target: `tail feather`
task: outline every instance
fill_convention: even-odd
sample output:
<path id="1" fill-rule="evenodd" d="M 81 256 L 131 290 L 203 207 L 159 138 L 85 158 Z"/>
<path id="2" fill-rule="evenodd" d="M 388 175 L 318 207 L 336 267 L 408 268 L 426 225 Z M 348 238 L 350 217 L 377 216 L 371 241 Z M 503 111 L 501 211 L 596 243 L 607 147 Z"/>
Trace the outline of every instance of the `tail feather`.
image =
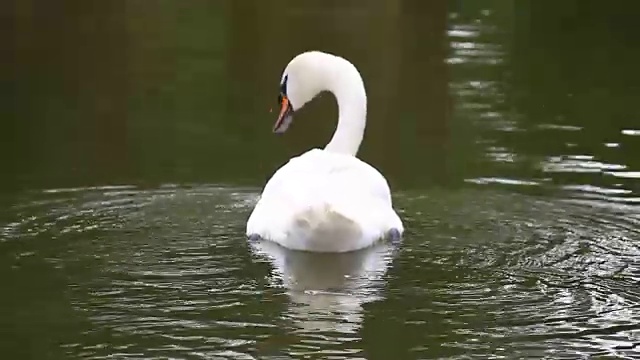
<path id="1" fill-rule="evenodd" d="M 343 249 L 351 247 L 354 242 L 358 242 L 362 237 L 363 233 L 361 227 L 353 220 L 337 211 L 329 205 L 312 207 L 297 214 L 294 218 L 293 228 L 295 233 L 291 234 L 299 239 L 303 239 L 307 243 L 307 247 L 327 251 L 339 251 Z"/>

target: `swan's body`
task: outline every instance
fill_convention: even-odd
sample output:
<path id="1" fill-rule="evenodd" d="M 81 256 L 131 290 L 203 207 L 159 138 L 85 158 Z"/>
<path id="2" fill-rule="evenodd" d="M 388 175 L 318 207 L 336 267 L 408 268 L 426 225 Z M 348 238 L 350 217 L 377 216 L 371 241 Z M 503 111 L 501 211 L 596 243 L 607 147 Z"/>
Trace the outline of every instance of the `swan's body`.
<path id="1" fill-rule="evenodd" d="M 298 109 L 320 92 L 326 90 L 332 92 L 338 101 L 339 111 L 338 126 L 329 144 L 323 149 L 314 149 L 294 158 L 275 172 L 266 185 L 247 223 L 246 235 L 273 241 L 290 249 L 324 252 L 344 252 L 364 248 L 387 236 L 400 237 L 404 230 L 400 219 L 393 209 L 390 190 L 386 179 L 372 166 L 358 159 L 356 155 L 363 137 L 366 120 L 366 94 L 360 74 L 352 64 L 343 58 L 320 52 L 308 52 L 299 55 L 290 62 L 283 74 L 281 95 L 282 109 L 274 130 L 281 133 L 289 126 L 294 108 Z"/>

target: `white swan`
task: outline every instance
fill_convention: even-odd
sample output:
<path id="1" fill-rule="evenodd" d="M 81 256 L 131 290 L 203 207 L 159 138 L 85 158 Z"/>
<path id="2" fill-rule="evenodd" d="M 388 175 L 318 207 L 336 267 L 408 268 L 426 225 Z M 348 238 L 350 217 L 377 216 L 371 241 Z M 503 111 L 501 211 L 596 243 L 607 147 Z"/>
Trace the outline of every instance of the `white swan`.
<path id="1" fill-rule="evenodd" d="M 362 78 L 353 64 L 341 57 L 318 51 L 310 51 L 298 55 L 289 62 L 282 75 L 279 102 L 281 109 L 273 130 L 276 133 L 284 133 L 292 122 L 294 112 L 324 90 L 334 94 L 340 109 L 337 128 L 331 140 L 324 149 L 312 149 L 294 158 L 275 172 L 264 188 L 261 196 L 247 222 L 246 233 L 249 238 L 270 240 L 290 249 L 321 252 L 347 252 L 367 247 L 386 237 L 397 239 L 404 233 L 403 224 L 393 208 L 389 186 L 385 178 L 372 166 L 360 160 L 356 156 L 363 137 L 366 123 L 367 99 Z"/>

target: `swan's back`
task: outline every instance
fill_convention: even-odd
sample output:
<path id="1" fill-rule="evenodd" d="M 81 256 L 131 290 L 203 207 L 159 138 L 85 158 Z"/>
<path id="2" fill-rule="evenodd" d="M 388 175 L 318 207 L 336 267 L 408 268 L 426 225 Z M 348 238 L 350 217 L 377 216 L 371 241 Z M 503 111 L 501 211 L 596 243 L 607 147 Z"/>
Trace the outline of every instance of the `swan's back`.
<path id="1" fill-rule="evenodd" d="M 293 158 L 276 172 L 266 185 L 262 197 L 268 197 L 274 195 L 281 196 L 288 193 L 304 197 L 308 200 L 319 199 L 320 194 L 325 199 L 330 201 L 327 197 L 334 199 L 346 198 L 352 201 L 357 198 L 375 199 L 386 205 L 391 205 L 391 194 L 387 181 L 377 169 L 355 157 L 330 152 L 318 149 L 313 149 L 303 154 Z"/>
<path id="2" fill-rule="evenodd" d="M 386 179 L 372 166 L 352 156 L 337 154 L 318 149 L 313 149 L 300 156 L 293 158 L 276 172 L 266 185 L 259 201 L 247 223 L 247 232 L 260 234 L 291 248 L 311 249 L 313 245 L 308 243 L 301 245 L 302 239 L 312 233 L 323 238 L 321 246 L 330 251 L 337 249 L 363 247 L 384 236 L 391 227 L 402 231 L 401 221 L 392 208 L 390 191 Z"/>

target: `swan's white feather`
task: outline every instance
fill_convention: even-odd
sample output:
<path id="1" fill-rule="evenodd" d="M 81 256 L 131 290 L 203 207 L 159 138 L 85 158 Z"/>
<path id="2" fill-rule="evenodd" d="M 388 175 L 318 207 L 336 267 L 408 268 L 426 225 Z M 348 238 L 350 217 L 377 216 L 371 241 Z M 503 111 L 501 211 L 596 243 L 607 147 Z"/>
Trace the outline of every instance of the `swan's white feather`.
<path id="1" fill-rule="evenodd" d="M 393 209 L 389 185 L 380 172 L 370 165 L 355 157 L 363 138 L 366 121 L 367 99 L 363 81 L 356 67 L 345 59 L 334 55 L 315 51 L 299 54 L 290 61 L 283 73 L 281 85 L 283 106 L 291 105 L 296 111 L 320 92 L 326 90 L 335 95 L 339 110 L 337 128 L 331 140 L 324 149 L 314 149 L 294 158 L 277 170 L 265 186 L 262 194 L 247 222 L 247 236 L 257 235 L 291 249 L 328 252 L 344 252 L 360 249 L 371 245 L 395 229 L 400 236 L 404 230 L 400 219 Z"/>
<path id="2" fill-rule="evenodd" d="M 369 246 L 385 236 L 390 229 L 395 228 L 402 234 L 404 228 L 399 218 L 392 208 L 391 194 L 387 181 L 375 168 L 353 156 L 334 153 L 319 149 L 313 149 L 301 155 L 295 157 L 275 172 L 267 184 L 247 223 L 247 235 L 257 234 L 264 238 L 278 243 L 288 248 L 311 251 L 340 252 L 355 250 Z"/>

